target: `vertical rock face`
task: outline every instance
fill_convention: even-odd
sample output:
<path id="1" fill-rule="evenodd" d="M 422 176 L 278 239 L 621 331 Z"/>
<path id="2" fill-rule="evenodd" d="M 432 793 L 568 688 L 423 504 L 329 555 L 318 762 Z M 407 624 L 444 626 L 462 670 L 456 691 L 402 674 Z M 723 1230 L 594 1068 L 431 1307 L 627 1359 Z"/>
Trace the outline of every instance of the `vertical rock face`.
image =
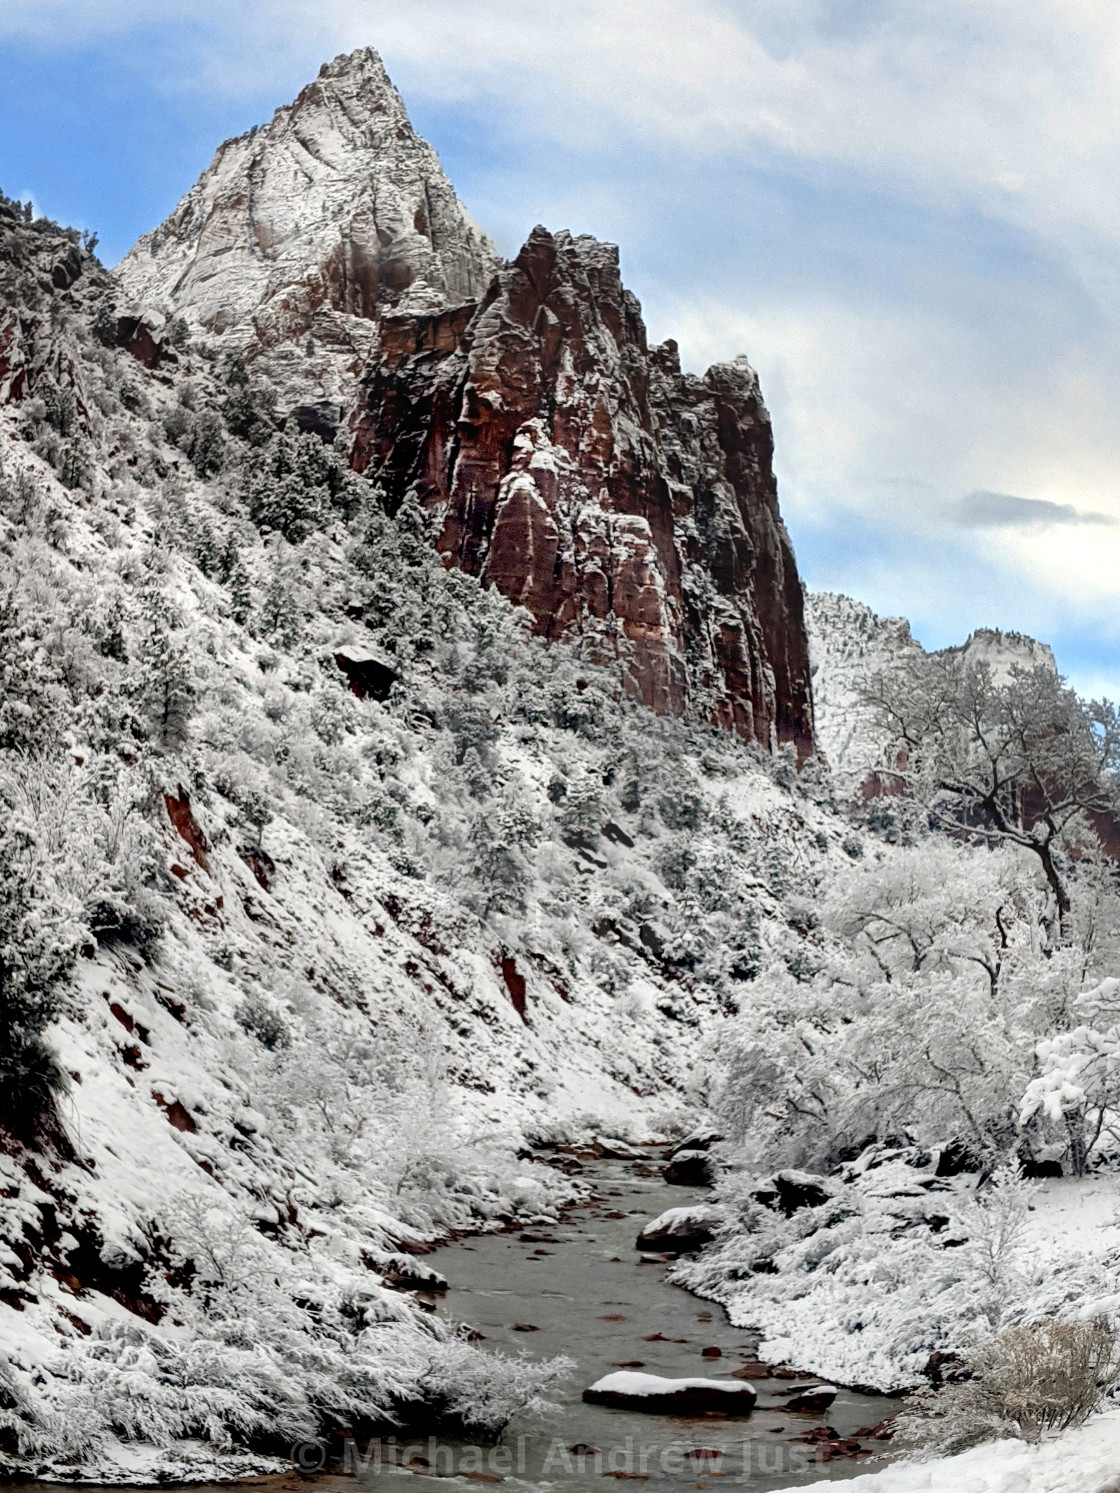
<path id="1" fill-rule="evenodd" d="M 0 407 L 37 395 L 47 396 L 57 428 L 85 427 L 89 401 L 83 385 L 81 362 L 69 323 L 75 315 L 91 314 L 91 309 L 107 292 L 110 278 L 76 234 L 40 219 L 33 222 L 18 204 L 0 195 Z"/>
<path id="2" fill-rule="evenodd" d="M 227 143 L 169 220 L 138 244 L 117 271 L 121 287 L 137 307 L 184 317 L 201 337 L 241 352 L 277 387 L 282 411 L 321 409 L 325 429 L 349 419 L 355 466 L 381 482 L 391 506 L 413 491 L 438 518 L 444 557 L 527 608 L 544 637 L 578 637 L 587 658 L 618 664 L 632 694 L 659 712 L 690 708 L 768 748 L 792 742 L 803 757 L 813 749 L 810 684 L 800 582 L 776 502 L 770 425 L 755 375 L 744 360 L 714 368 L 702 379 L 681 373 L 674 343 L 649 349 L 638 303 L 621 285 L 617 249 L 588 238 L 536 230 L 513 264 L 503 265 L 462 209 L 431 148 L 417 137 L 376 53 L 365 50 L 335 61 L 266 127 Z"/>
<path id="3" fill-rule="evenodd" d="M 395 303 L 421 310 L 481 295 L 499 262 L 487 238 L 469 221 L 431 146 L 417 136 L 375 50 L 364 49 L 325 65 L 318 78 L 266 125 L 220 146 L 211 165 L 163 225 L 140 240 L 118 267 L 118 279 L 131 300 L 180 314 L 192 328 L 223 337 L 251 357 L 270 352 L 269 373 L 292 388 L 292 403 L 338 397 L 376 343 L 376 319 Z"/>
<path id="4" fill-rule="evenodd" d="M 754 373 L 744 359 L 714 368 L 702 379 L 681 373 L 674 343 L 649 349 L 638 303 L 621 285 L 615 247 L 537 228 L 514 263 L 497 275 L 480 304 L 432 315 L 387 317 L 355 428 L 354 463 L 380 482 L 392 507 L 411 491 L 439 519 L 439 546 L 448 561 L 479 577 L 531 612 L 538 631 L 549 638 L 578 636 L 588 657 L 620 665 L 630 691 L 656 711 L 678 713 L 691 703 L 720 725 L 771 748 L 790 741 L 803 756 L 813 748 L 810 688 L 800 580 L 777 504 L 770 423 Z"/>

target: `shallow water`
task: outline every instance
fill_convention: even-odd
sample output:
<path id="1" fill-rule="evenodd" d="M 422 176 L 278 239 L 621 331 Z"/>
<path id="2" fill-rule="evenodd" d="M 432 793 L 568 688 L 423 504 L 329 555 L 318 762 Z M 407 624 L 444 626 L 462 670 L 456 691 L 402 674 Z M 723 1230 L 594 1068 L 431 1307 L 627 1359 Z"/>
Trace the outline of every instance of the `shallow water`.
<path id="1" fill-rule="evenodd" d="M 543 1358 L 565 1353 L 578 1367 L 550 1396 L 560 1408 L 542 1421 L 514 1420 L 498 1448 L 472 1448 L 451 1441 L 382 1443 L 359 1480 L 372 1487 L 415 1478 L 420 1493 L 447 1487 L 447 1474 L 477 1482 L 500 1478 L 512 1488 L 572 1493 L 637 1479 L 667 1488 L 746 1486 L 756 1493 L 826 1478 L 842 1479 L 875 1468 L 876 1458 L 816 1460 L 816 1447 L 790 1440 L 827 1422 L 844 1436 L 880 1421 L 895 1408 L 892 1400 L 842 1391 L 824 1417 L 784 1412 L 778 1391 L 814 1377 L 754 1379 L 758 1406 L 747 1418 L 673 1417 L 583 1404 L 581 1391 L 622 1364 L 669 1377 L 726 1377 L 755 1353 L 751 1335 L 728 1324 L 724 1312 L 665 1282 L 665 1264 L 641 1264 L 634 1240 L 645 1222 L 668 1207 L 706 1200 L 706 1193 L 636 1176 L 628 1163 L 600 1163 L 588 1172 L 602 1201 L 590 1208 L 575 1208 L 565 1224 L 529 1227 L 530 1240 L 507 1234 L 474 1238 L 443 1247 L 429 1258 L 452 1284 L 439 1306 L 440 1315 L 469 1323 L 484 1335 L 486 1347 Z M 568 1448 L 583 1444 L 600 1450 L 575 1456 Z M 710 1347 L 720 1348 L 721 1357 L 702 1355 Z M 533 1326 L 536 1332 L 518 1332 L 515 1324 Z"/>
<path id="2" fill-rule="evenodd" d="M 634 1479 L 665 1490 L 743 1486 L 756 1493 L 827 1479 L 841 1480 L 880 1466 L 877 1456 L 821 1461 L 816 1446 L 791 1439 L 826 1423 L 844 1436 L 884 1420 L 896 1402 L 842 1390 L 824 1417 L 783 1412 L 780 1390 L 814 1382 L 812 1375 L 751 1380 L 758 1393 L 756 1409 L 748 1417 L 671 1416 L 585 1405 L 581 1391 L 620 1365 L 670 1377 L 726 1377 L 755 1354 L 751 1333 L 730 1326 L 721 1310 L 667 1283 L 664 1263 L 642 1264 L 634 1241 L 646 1221 L 668 1208 L 707 1200 L 703 1190 L 668 1186 L 658 1177 L 640 1177 L 630 1163 L 602 1162 L 586 1170 L 599 1198 L 593 1206 L 574 1208 L 565 1223 L 529 1227 L 518 1234 L 488 1235 L 446 1245 L 428 1258 L 451 1282 L 436 1308 L 445 1318 L 468 1323 L 482 1334 L 487 1347 L 543 1359 L 562 1353 L 577 1363 L 572 1375 L 548 1394 L 558 1408 L 543 1419 L 516 1418 L 497 1446 L 387 1437 L 350 1448 L 349 1476 L 274 1477 L 222 1485 L 221 1493 L 342 1493 L 410 1487 L 416 1493 L 447 1493 L 449 1479 L 459 1488 L 501 1482 L 524 1493 L 584 1493 Z M 24 1493 L 49 1492 L 46 1485 L 30 1483 Z M 577 1455 L 569 1449 L 582 1444 L 598 1450 Z M 720 1357 L 702 1355 L 704 1348 L 719 1348 Z"/>

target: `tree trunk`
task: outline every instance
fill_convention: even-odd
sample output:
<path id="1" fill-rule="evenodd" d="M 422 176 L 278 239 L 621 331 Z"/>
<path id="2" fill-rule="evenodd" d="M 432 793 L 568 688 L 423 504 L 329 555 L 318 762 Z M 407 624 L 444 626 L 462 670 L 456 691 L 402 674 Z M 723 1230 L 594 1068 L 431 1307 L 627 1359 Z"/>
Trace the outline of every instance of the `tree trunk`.
<path id="1" fill-rule="evenodd" d="M 1054 860 L 1050 844 L 1044 844 L 1037 847 L 1047 881 L 1054 895 L 1058 916 L 1059 943 L 1064 947 L 1072 941 L 1071 914 L 1071 902 Z"/>
<path id="2" fill-rule="evenodd" d="M 1084 1128 L 1085 1119 L 1083 1109 L 1079 1108 L 1065 1112 L 1064 1121 L 1068 1136 L 1070 1167 L 1072 1175 L 1079 1177 L 1085 1176 L 1087 1171 L 1088 1150 L 1085 1139 Z"/>
<path id="3" fill-rule="evenodd" d="M 8 970 L 4 961 L 0 958 L 0 1056 L 9 1053 L 11 1049 L 11 1017 L 8 990 Z"/>

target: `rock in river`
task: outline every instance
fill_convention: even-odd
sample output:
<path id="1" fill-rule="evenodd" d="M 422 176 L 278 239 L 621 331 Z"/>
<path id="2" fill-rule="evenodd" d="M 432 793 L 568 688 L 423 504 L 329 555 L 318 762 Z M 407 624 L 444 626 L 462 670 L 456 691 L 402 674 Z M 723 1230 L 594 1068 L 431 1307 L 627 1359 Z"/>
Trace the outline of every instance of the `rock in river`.
<path id="1" fill-rule="evenodd" d="M 799 1390 L 787 1400 L 786 1408 L 791 1411 L 803 1413 L 823 1414 L 832 1404 L 838 1392 L 835 1386 L 819 1384 Z"/>
<path id="2" fill-rule="evenodd" d="M 715 1226 L 721 1217 L 720 1211 L 712 1207 L 672 1207 L 648 1222 L 637 1237 L 636 1246 L 641 1251 L 682 1253 L 699 1249 L 712 1239 Z"/>
<path id="3" fill-rule="evenodd" d="M 682 1150 L 675 1153 L 662 1171 L 663 1178 L 668 1184 L 686 1186 L 704 1186 L 710 1184 L 712 1177 L 712 1161 L 706 1150 Z"/>
<path id="4" fill-rule="evenodd" d="M 757 1396 L 753 1386 L 742 1381 L 699 1378 L 671 1379 L 639 1372 L 617 1372 L 605 1376 L 583 1392 L 583 1400 L 588 1403 L 655 1413 L 685 1414 L 716 1410 L 733 1415 L 747 1414 L 753 1409 Z"/>

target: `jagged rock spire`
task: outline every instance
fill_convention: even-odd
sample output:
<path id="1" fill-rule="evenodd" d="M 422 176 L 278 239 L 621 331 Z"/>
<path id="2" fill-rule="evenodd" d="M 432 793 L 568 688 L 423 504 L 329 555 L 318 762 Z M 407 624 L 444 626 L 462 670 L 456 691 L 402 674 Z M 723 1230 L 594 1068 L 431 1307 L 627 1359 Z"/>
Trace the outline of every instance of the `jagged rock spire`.
<path id="1" fill-rule="evenodd" d="M 337 59 L 266 127 L 227 143 L 169 220 L 139 243 L 119 268 L 128 295 L 182 316 L 208 338 L 242 350 L 304 427 L 351 436 L 351 463 L 376 479 L 392 508 L 412 492 L 436 519 L 443 556 L 528 610 L 543 637 L 578 639 L 585 658 L 617 665 L 630 693 L 660 713 L 694 710 L 770 750 L 791 743 L 804 758 L 813 748 L 812 708 L 800 578 L 777 505 L 770 423 L 755 376 L 745 359 L 711 369 L 703 380 L 682 373 L 673 343 L 649 349 L 638 302 L 622 285 L 615 246 L 538 227 L 512 265 L 503 264 L 463 210 L 431 147 L 417 136 L 376 52 L 365 49 Z"/>
<path id="2" fill-rule="evenodd" d="M 388 309 L 430 310 L 475 298 L 485 289 L 499 263 L 494 249 L 464 211 L 431 146 L 418 136 L 376 50 L 364 48 L 326 64 L 293 103 L 277 110 L 271 122 L 220 146 L 211 165 L 163 225 L 143 237 L 117 268 L 118 279 L 129 298 L 184 317 L 191 327 L 243 347 L 253 356 L 286 347 L 289 361 L 300 362 L 310 333 L 317 364 L 303 375 L 309 392 L 336 393 L 358 369 L 375 340 L 375 320 Z M 286 381 L 301 378 L 297 368 L 288 368 Z"/>
<path id="3" fill-rule="evenodd" d="M 638 302 L 622 285 L 616 246 L 537 227 L 516 259 L 495 278 L 478 308 L 386 318 L 356 425 L 352 462 L 376 478 L 391 507 L 413 492 L 437 522 L 439 547 L 449 562 L 477 576 L 529 611 L 541 636 L 577 640 L 585 658 L 619 667 L 628 691 L 660 714 L 699 709 L 713 722 L 771 750 L 789 742 L 804 758 L 813 747 L 811 695 L 800 578 L 778 507 L 769 416 L 747 359 L 713 367 L 702 380 L 681 372 L 675 343 L 649 348 Z"/>

